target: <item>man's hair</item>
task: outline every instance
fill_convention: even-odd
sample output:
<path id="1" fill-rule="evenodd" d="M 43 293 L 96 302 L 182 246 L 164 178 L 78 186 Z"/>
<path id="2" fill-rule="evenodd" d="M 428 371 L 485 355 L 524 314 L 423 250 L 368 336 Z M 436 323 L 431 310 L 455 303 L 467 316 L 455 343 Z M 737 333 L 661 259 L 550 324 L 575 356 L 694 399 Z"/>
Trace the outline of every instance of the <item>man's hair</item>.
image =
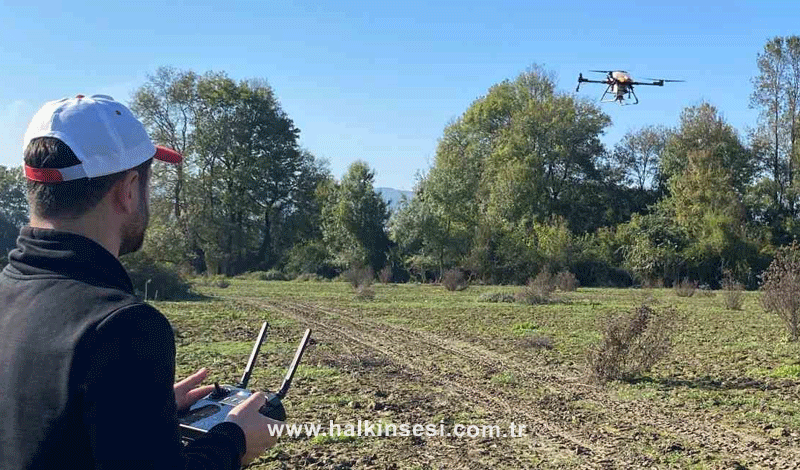
<path id="1" fill-rule="evenodd" d="M 151 158 L 141 164 L 129 170 L 93 178 L 85 178 L 55 183 L 45 183 L 28 180 L 27 185 L 28 200 L 31 213 L 44 218 L 79 217 L 96 206 L 118 181 L 122 180 L 128 171 L 137 171 L 139 175 L 140 189 L 143 195 L 147 187 Z M 69 167 L 81 163 L 71 149 L 61 140 L 51 137 L 43 137 L 32 140 L 24 152 L 24 160 L 26 165 L 33 168 L 52 168 L 57 169 Z"/>

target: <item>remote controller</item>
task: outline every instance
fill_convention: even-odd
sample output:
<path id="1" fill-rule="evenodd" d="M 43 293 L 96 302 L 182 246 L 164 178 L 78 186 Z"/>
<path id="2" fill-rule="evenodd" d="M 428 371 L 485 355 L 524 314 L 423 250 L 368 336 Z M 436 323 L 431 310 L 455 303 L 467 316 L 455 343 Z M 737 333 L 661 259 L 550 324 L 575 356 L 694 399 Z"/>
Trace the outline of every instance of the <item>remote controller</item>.
<path id="1" fill-rule="evenodd" d="M 215 382 L 215 389 L 184 412 L 178 414 L 178 418 L 182 439 L 186 442 L 201 437 L 216 424 L 224 421 L 230 411 L 253 394 L 247 387 L 258 352 L 263 341 L 269 324 L 265 321 L 262 326 L 241 380 L 237 385 L 220 385 Z M 288 390 L 303 353 L 310 339 L 311 330 L 307 329 L 298 347 L 279 391 L 275 393 L 266 392 L 267 397 L 265 402 L 259 410 L 262 415 L 284 422 L 286 418 L 285 410 L 281 401 L 285 396 Z"/>

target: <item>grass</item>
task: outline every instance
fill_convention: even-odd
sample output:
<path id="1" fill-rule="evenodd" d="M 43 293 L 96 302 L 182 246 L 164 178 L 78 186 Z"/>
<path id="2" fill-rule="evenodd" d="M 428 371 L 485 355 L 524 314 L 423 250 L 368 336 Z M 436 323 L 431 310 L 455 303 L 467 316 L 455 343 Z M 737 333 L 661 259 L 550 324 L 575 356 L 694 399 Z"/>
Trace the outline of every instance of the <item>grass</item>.
<path id="1" fill-rule="evenodd" d="M 288 282 L 238 278 L 222 289 L 208 282 L 194 289 L 211 300 L 190 302 L 154 302 L 173 324 L 177 345 L 177 376 L 183 377 L 203 366 L 211 368 L 210 382 L 234 383 L 239 378 L 261 321 L 270 321 L 271 328 L 250 383 L 253 389 L 274 389 L 278 387 L 305 325 L 276 311 L 254 307 L 248 300 L 257 299 L 298 302 L 346 312 L 384 326 L 433 334 L 444 339 L 484 349 L 516 363 L 565 376 L 578 383 L 584 379 L 586 349 L 599 340 L 600 319 L 607 315 L 629 310 L 645 301 L 659 309 L 673 307 L 687 317 L 669 356 L 638 382 L 607 384 L 605 393 L 613 399 L 643 407 L 659 407 L 711 417 L 720 424 L 768 440 L 776 428 L 800 433 L 800 403 L 796 395 L 800 373 L 800 345 L 786 341 L 786 332 L 778 318 L 761 310 L 756 292 L 745 292 L 742 310 L 726 310 L 718 298 L 703 296 L 677 297 L 672 289 L 637 290 L 586 288 L 559 294 L 560 302 L 540 305 L 476 302 L 481 293 L 516 293 L 518 286 L 471 286 L 468 290 L 451 292 L 438 286 L 414 284 L 374 284 L 375 301 L 355 301 L 351 286 L 343 282 Z M 487 419 L 496 411 L 489 404 L 468 407 L 457 399 L 459 392 L 443 381 L 441 386 L 421 383 L 419 373 L 396 364 L 389 358 L 368 358 L 359 347 L 342 340 L 319 341 L 306 354 L 285 403 L 291 420 L 321 422 L 379 418 L 394 422 Z M 398 463 L 396 468 L 458 468 L 458 458 L 449 450 L 454 444 L 386 438 L 317 438 L 286 440 L 250 468 L 275 469 L 298 464 L 309 457 L 339 468 L 387 468 L 390 460 Z M 722 457 L 702 449 L 683 454 L 679 449 L 704 446 L 700 442 L 688 443 L 664 430 L 654 443 L 629 446 L 624 452 L 652 466 L 703 468 L 725 465 Z M 505 441 L 486 443 L 484 453 L 470 454 L 480 466 L 500 468 L 582 466 L 581 457 L 568 453 L 553 455 Z M 463 376 L 473 377 L 480 388 L 505 389 L 533 402 L 552 392 L 545 383 L 533 382 L 506 369 L 486 372 L 465 360 Z M 592 401 L 580 399 L 564 408 L 578 418 L 600 420 L 596 428 L 613 430 L 613 414 Z M 557 346 L 553 349 L 519 348 L 518 341 L 532 334 L 550 337 Z M 445 356 L 431 355 L 425 367 L 448 367 Z M 372 455 L 378 456 L 367 465 L 358 462 Z M 681 446 L 663 446 L 672 439 Z M 363 356 L 360 366 L 352 358 Z M 513 462 L 501 456 L 515 455 Z"/>

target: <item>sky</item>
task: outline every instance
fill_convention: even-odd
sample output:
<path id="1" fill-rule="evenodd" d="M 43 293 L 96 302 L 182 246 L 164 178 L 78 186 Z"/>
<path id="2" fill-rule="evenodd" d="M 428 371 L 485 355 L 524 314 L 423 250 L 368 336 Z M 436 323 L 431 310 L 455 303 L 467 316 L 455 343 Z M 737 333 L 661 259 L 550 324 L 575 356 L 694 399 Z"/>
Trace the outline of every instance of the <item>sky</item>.
<path id="1" fill-rule="evenodd" d="M 125 103 L 159 66 L 226 73 L 234 79 L 265 78 L 301 133 L 300 145 L 328 161 L 334 176 L 341 177 L 354 160 L 365 160 L 376 172 L 376 185 L 411 190 L 418 175 L 431 167 L 442 130 L 496 83 L 515 77 L 535 63 L 556 74 L 559 90 L 574 94 L 579 72 L 589 77 L 588 69 L 625 70 L 634 76 L 687 80 L 662 87 L 638 87 L 639 106 L 600 105 L 613 121 L 601 139 L 610 148 L 627 132 L 650 124 L 677 125 L 682 109 L 706 101 L 716 106 L 727 120 L 742 133 L 757 125 L 758 111 L 750 108 L 751 80 L 757 73 L 756 58 L 769 38 L 800 33 L 800 1 L 684 1 L 646 2 L 524 1 L 436 2 L 432 0 L 315 2 L 288 0 L 277 2 L 235 0 L 203 2 L 145 1 L 71 3 L 4 0 L 0 9 L 0 166 L 19 166 L 22 156 L 22 138 L 28 121 L 44 102 L 78 94 L 107 94 Z M 584 84 L 577 95 L 598 100 L 604 88 Z"/>

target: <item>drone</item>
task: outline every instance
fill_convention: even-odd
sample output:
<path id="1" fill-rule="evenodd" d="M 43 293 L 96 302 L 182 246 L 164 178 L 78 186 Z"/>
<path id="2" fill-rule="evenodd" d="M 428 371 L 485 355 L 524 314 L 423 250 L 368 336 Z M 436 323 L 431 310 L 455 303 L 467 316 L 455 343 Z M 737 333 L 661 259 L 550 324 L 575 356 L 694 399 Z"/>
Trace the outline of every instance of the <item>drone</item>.
<path id="1" fill-rule="evenodd" d="M 633 89 L 635 85 L 662 86 L 668 82 L 684 82 L 684 80 L 659 79 L 645 78 L 645 80 L 650 80 L 650 82 L 639 82 L 635 81 L 628 72 L 619 70 L 615 71 L 599 70 L 591 70 L 591 72 L 602 73 L 608 74 L 604 80 L 592 80 L 583 77 L 582 73 L 579 74 L 578 83 L 576 90 L 578 93 L 581 83 L 597 83 L 606 84 L 607 88 L 602 95 L 600 101 L 603 102 L 616 102 L 622 105 L 634 105 L 640 102 Z M 630 102 L 632 96 L 634 101 Z"/>

